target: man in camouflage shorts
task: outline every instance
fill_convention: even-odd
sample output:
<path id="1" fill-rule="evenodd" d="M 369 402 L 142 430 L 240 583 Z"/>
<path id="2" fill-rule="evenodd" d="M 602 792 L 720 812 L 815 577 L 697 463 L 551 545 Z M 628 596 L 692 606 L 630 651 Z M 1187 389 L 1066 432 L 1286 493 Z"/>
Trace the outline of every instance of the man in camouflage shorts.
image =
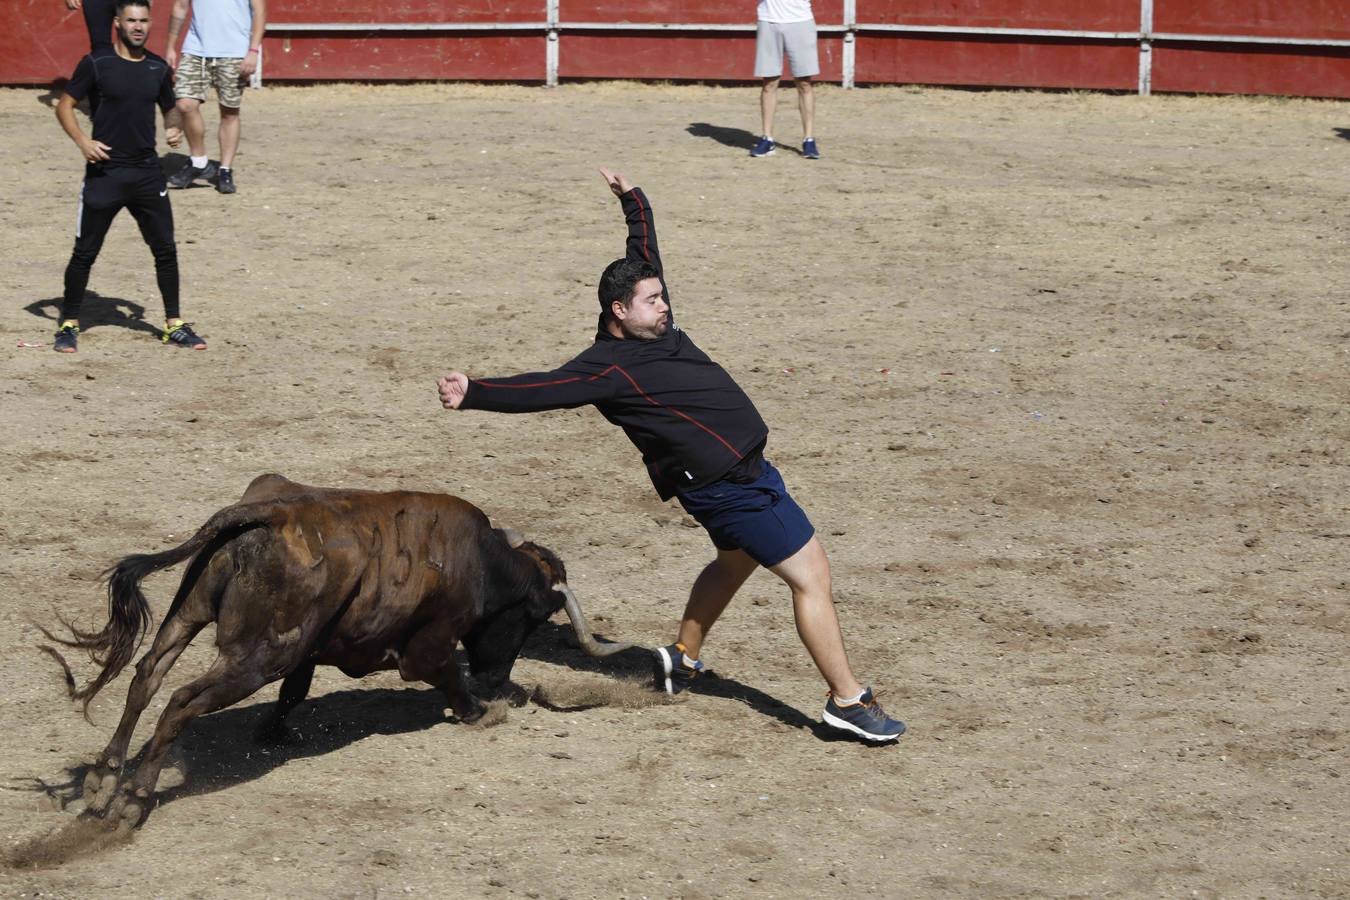
<path id="1" fill-rule="evenodd" d="M 216 189 L 224 195 L 235 191 L 232 164 L 240 142 L 240 110 L 245 83 L 257 69 L 265 23 L 264 0 L 196 0 L 195 11 L 192 0 L 176 0 L 170 18 L 166 59 L 176 70 L 175 91 L 191 156 L 182 168 L 167 180 L 172 188 L 186 188 L 198 179 L 215 180 Z M 200 110 L 210 86 L 215 88 L 219 105 L 219 166 L 213 165 L 206 153 L 205 123 Z M 179 59 L 178 42 L 184 22 L 190 18 L 191 25 Z"/>

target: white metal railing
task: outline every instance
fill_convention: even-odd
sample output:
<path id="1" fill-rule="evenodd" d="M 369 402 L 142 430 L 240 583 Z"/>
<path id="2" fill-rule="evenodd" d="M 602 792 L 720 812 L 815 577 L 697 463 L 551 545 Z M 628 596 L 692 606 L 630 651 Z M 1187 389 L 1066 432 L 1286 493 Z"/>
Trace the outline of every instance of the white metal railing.
<path id="1" fill-rule="evenodd" d="M 1140 28 L 1136 31 L 1103 31 L 1035 28 L 943 26 L 856 22 L 857 0 L 844 0 L 842 24 L 818 24 L 819 33 L 843 35 L 842 84 L 846 89 L 854 86 L 857 34 L 898 33 L 937 35 L 996 37 L 1020 37 L 1078 41 L 1135 42 L 1139 47 L 1138 94 L 1147 95 L 1151 92 L 1152 48 L 1157 42 L 1186 43 L 1217 43 L 1350 48 L 1350 39 L 1335 39 L 1229 34 L 1186 34 L 1153 31 L 1153 0 L 1140 0 Z M 546 20 L 541 22 L 333 23 L 268 23 L 266 31 L 278 33 L 329 32 L 537 32 L 546 36 L 545 81 L 550 86 L 557 85 L 560 53 L 560 34 L 567 32 L 619 31 L 624 32 L 755 32 L 756 24 L 559 22 L 559 0 L 546 0 Z M 263 66 L 261 54 L 254 77 L 255 86 L 261 84 Z"/>

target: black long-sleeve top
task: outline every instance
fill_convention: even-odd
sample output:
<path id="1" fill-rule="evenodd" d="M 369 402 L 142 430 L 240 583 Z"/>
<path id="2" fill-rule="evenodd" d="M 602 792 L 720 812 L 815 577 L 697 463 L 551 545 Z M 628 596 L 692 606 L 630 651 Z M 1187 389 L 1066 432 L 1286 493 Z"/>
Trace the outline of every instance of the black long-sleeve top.
<path id="1" fill-rule="evenodd" d="M 672 305 L 669 328 L 663 336 L 650 340 L 616 338 L 604 328 L 603 316 L 592 346 L 554 371 L 472 380 L 460 408 L 515 413 L 594 405 L 607 420 L 621 427 L 640 452 L 654 486 L 663 500 L 684 489 L 700 488 L 736 470 L 756 473 L 768 429 L 752 402 L 726 371 L 706 355 L 675 323 Z M 628 229 L 626 256 L 650 262 L 660 274 L 665 301 L 670 304 L 657 244 L 655 225 L 649 201 L 640 189 L 635 188 L 620 197 Z"/>

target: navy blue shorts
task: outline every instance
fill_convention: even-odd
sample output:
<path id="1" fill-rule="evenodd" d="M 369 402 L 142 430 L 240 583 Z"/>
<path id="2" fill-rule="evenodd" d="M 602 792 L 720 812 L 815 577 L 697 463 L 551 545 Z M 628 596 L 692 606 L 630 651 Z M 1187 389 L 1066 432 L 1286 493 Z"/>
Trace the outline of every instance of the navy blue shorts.
<path id="1" fill-rule="evenodd" d="M 814 528 L 804 512 L 788 493 L 779 471 L 765 459 L 761 476 L 752 482 L 739 483 L 724 479 L 702 487 L 677 493 L 677 497 L 685 510 L 707 530 L 715 546 L 721 550 L 740 549 L 766 568 L 776 565 L 802 549 L 814 534 Z"/>

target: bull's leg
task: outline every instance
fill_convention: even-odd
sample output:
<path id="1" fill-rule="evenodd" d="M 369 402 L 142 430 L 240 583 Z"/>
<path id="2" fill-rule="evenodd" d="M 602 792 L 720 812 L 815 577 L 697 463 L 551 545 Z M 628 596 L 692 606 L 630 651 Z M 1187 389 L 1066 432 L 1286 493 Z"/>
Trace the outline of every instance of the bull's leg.
<path id="1" fill-rule="evenodd" d="M 454 649 L 458 641 L 439 623 L 422 629 L 410 639 L 399 659 L 399 668 L 402 678 L 407 681 L 423 681 L 441 689 L 446 695 L 454 715 L 463 722 L 473 722 L 484 714 L 485 706 L 470 690 L 462 677 Z"/>
<path id="2" fill-rule="evenodd" d="M 108 816 L 115 824 L 140 825 L 149 811 L 151 797 L 170 746 L 193 718 L 224 708 L 251 695 L 270 680 L 265 672 L 276 671 L 276 660 L 261 658 L 255 655 L 241 661 L 219 656 L 206 673 L 175 691 L 160 718 L 145 758 L 123 794 L 110 807 Z"/>
<path id="3" fill-rule="evenodd" d="M 430 677 L 421 679 L 436 686 L 444 692 L 456 717 L 466 723 L 473 722 L 482 717 L 486 709 L 485 705 L 470 691 L 465 683 L 457 661 L 452 651 L 448 664 L 444 665 L 441 670 Z"/>
<path id="4" fill-rule="evenodd" d="M 315 663 L 305 663 L 288 675 L 282 683 L 279 698 L 272 712 L 256 732 L 255 739 L 265 743 L 281 743 L 290 736 L 290 731 L 285 725 L 285 720 L 289 714 L 308 694 L 315 669 Z"/>
<path id="5" fill-rule="evenodd" d="M 137 664 L 134 678 L 129 686 L 126 703 L 120 722 L 110 742 L 97 759 L 92 762 L 84 780 L 83 795 L 87 808 L 95 812 L 102 812 L 115 796 L 121 768 L 125 762 L 130 740 L 140 716 L 160 686 L 165 675 L 196 634 L 203 628 L 206 622 L 192 620 L 176 614 L 162 625 L 150 649 Z"/>

